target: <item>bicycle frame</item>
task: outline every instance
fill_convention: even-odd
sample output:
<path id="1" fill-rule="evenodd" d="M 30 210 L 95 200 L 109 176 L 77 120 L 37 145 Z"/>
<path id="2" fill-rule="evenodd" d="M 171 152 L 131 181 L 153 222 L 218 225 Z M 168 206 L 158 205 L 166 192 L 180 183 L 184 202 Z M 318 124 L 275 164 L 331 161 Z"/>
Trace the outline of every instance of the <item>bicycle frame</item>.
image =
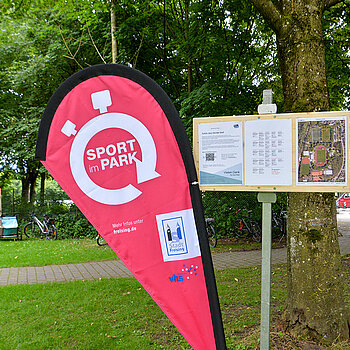
<path id="1" fill-rule="evenodd" d="M 37 237 L 38 238 L 45 238 L 51 240 L 55 240 L 57 237 L 57 229 L 54 224 L 54 219 L 50 219 L 45 213 L 43 221 L 41 221 L 35 216 L 34 211 L 31 215 L 31 221 L 24 226 L 24 230 L 23 231 L 25 235 L 29 238 Z M 34 232 L 37 231 L 36 233 Z"/>
<path id="2" fill-rule="evenodd" d="M 248 235 L 252 237 L 256 242 L 260 242 L 261 240 L 261 229 L 258 223 L 251 219 L 250 212 L 252 211 L 248 211 L 247 214 L 244 214 L 242 209 L 237 209 L 239 210 L 235 211 L 234 216 L 236 216 L 236 222 L 238 222 L 238 227 L 235 228 L 239 231 L 236 231 L 236 233 L 237 237 L 242 238 L 248 237 Z M 245 229 L 248 234 L 242 234 Z M 241 234 L 237 233 L 241 231 Z M 236 214 L 240 214 L 239 216 Z"/>
<path id="3" fill-rule="evenodd" d="M 35 221 L 35 222 L 38 226 L 42 234 L 46 234 L 48 232 L 48 228 L 44 219 L 44 223 L 42 223 L 34 214 L 33 216 L 33 221 Z M 33 223 L 34 225 L 34 222 Z"/>

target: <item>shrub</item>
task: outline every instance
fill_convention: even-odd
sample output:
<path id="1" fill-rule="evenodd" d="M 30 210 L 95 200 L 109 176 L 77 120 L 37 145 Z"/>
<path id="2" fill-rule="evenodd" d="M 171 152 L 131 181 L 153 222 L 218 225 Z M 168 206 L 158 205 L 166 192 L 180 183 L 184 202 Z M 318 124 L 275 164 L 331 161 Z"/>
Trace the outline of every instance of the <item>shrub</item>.
<path id="1" fill-rule="evenodd" d="M 83 215 L 79 210 L 78 213 L 74 213 L 70 212 L 58 215 L 56 219 L 56 225 L 58 232 L 58 238 L 94 238 L 97 236 L 97 232 L 89 222 Z"/>

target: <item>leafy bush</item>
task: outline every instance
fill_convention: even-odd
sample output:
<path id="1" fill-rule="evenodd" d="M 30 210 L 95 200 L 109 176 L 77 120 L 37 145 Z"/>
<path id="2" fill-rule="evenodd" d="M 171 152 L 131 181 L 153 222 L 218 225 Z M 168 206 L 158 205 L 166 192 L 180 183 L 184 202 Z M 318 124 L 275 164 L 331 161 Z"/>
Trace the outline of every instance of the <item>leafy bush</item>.
<path id="1" fill-rule="evenodd" d="M 58 238 L 94 238 L 97 236 L 97 232 L 89 222 L 83 215 L 81 212 L 75 213 L 69 212 L 67 213 L 58 215 L 56 219 L 56 225 L 58 232 Z"/>
<path id="2" fill-rule="evenodd" d="M 19 223 L 22 228 L 30 219 L 31 212 L 34 212 L 37 217 L 41 220 L 43 219 L 43 215 L 46 214 L 50 217 L 55 218 L 55 226 L 57 227 L 58 239 L 75 238 L 94 238 L 97 236 L 97 232 L 85 217 L 72 202 L 59 201 L 50 201 L 43 203 L 28 204 L 17 207 L 19 214 Z"/>
<path id="3" fill-rule="evenodd" d="M 261 206 L 257 199 L 257 193 L 253 192 L 223 192 L 205 192 L 202 194 L 205 216 L 214 218 L 216 231 L 219 237 L 234 237 L 234 222 L 238 219 L 239 215 L 235 215 L 235 212 L 239 209 L 243 210 L 244 212 L 251 211 L 250 215 L 255 220 L 259 222 L 261 221 Z"/>
<path id="4" fill-rule="evenodd" d="M 92 238 L 96 238 L 97 232 L 73 203 L 68 198 L 61 188 L 56 183 L 55 187 L 52 183 L 47 188 L 44 203 L 38 200 L 34 204 L 28 203 L 23 203 L 20 199 L 20 190 L 4 190 L 2 194 L 4 212 L 14 211 L 19 213 L 20 225 L 22 227 L 29 221 L 32 210 L 41 220 L 43 213 L 56 218 L 56 224 L 58 231 L 58 238 L 81 238 L 85 237 Z M 257 192 L 233 192 L 219 191 L 215 192 L 209 191 L 202 193 L 203 204 L 205 216 L 214 218 L 216 230 L 219 238 L 235 236 L 233 225 L 238 216 L 234 213 L 239 209 L 251 211 L 250 216 L 261 224 L 261 206 L 257 199 Z M 280 204 L 286 204 L 286 194 L 282 193 L 278 195 L 278 203 L 273 205 L 274 210 L 278 211 Z"/>

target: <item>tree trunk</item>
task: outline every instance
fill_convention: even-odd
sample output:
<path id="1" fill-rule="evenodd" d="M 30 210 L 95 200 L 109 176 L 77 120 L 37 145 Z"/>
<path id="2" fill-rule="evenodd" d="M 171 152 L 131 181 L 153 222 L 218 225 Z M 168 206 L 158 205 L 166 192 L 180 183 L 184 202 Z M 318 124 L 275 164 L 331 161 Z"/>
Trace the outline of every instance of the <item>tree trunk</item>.
<path id="1" fill-rule="evenodd" d="M 349 338 L 348 316 L 344 301 L 344 290 L 343 271 L 341 263 L 336 220 L 336 211 L 334 193 L 290 193 L 288 197 L 288 252 L 287 267 L 288 271 L 287 292 L 287 302 L 284 316 L 285 328 L 294 334 L 304 335 L 317 339 L 332 341 L 338 338 L 345 339 Z"/>
<path id="2" fill-rule="evenodd" d="M 29 181 L 30 185 L 29 194 L 29 199 L 30 203 L 34 203 L 36 193 L 35 188 L 37 178 L 38 174 L 38 172 L 36 171 L 31 171 L 29 174 Z"/>
<path id="3" fill-rule="evenodd" d="M 348 315 L 344 301 L 344 285 L 337 231 L 335 200 L 333 193 L 288 193 L 288 223 L 287 266 L 288 270 L 287 289 L 287 299 L 283 322 L 285 329 L 294 334 L 309 336 L 313 338 L 331 341 L 349 338 Z M 325 50 L 322 32 L 322 15 L 327 1 L 313 0 L 305 1 L 297 0 L 291 1 L 283 0 L 276 3 L 276 7 L 271 1 L 251 0 L 275 31 L 277 38 L 278 54 L 283 86 L 285 112 L 329 111 L 329 99 L 325 63 Z"/>
<path id="4" fill-rule="evenodd" d="M 284 106 L 285 111 L 299 112 L 316 111 L 324 111 L 329 110 L 329 96 L 326 76 L 325 57 L 325 49 L 322 31 L 322 10 L 314 6 L 295 6 L 294 9 L 290 8 L 292 21 L 287 23 L 277 35 L 278 53 L 280 67 L 283 78 Z"/>
<path id="5" fill-rule="evenodd" d="M 117 55 L 118 55 L 117 48 L 117 41 L 115 37 L 116 25 L 115 5 L 115 0 L 112 0 L 111 3 L 111 10 L 110 8 L 111 14 L 111 32 L 112 50 L 112 63 L 116 63 Z"/>
<path id="6" fill-rule="evenodd" d="M 46 174 L 47 173 L 44 172 L 40 173 L 40 200 L 43 204 L 45 197 L 45 186 Z"/>
<path id="7" fill-rule="evenodd" d="M 24 203 L 28 203 L 28 202 L 32 203 L 34 202 L 35 194 L 35 188 L 36 180 L 38 175 L 38 171 L 28 171 L 28 172 L 21 180 L 22 186 L 22 190 L 21 195 L 23 204 Z"/>
<path id="8" fill-rule="evenodd" d="M 21 178 L 22 191 L 21 192 L 21 198 L 23 203 L 28 203 L 29 201 L 29 191 L 30 185 L 29 176 L 26 176 Z"/>
<path id="9" fill-rule="evenodd" d="M 190 8 L 189 10 L 190 5 L 190 1 L 185 1 L 184 4 L 184 38 L 185 42 L 189 42 L 190 32 Z M 193 81 L 192 66 L 193 66 L 191 54 L 189 54 L 187 65 L 187 93 L 191 93 L 194 88 L 193 87 Z"/>

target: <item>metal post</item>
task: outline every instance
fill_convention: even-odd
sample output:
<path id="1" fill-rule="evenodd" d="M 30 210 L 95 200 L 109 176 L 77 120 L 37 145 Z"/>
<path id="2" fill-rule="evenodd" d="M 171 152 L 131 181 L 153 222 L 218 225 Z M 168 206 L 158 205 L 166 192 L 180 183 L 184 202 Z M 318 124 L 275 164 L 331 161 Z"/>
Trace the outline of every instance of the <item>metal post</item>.
<path id="1" fill-rule="evenodd" d="M 271 273 L 271 248 L 272 244 L 271 231 L 271 227 L 272 215 L 271 204 L 276 202 L 276 193 L 258 193 L 258 201 L 262 203 L 262 260 L 261 283 L 261 320 L 260 343 L 260 350 L 269 350 L 270 316 Z M 276 104 L 273 104 L 273 94 L 272 90 L 263 90 L 263 102 L 258 107 L 258 114 L 273 114 L 277 112 L 277 108 Z"/>
<path id="2" fill-rule="evenodd" d="M 258 193 L 258 201 L 262 203 L 262 261 L 261 284 L 261 321 L 260 344 L 260 350 L 268 350 L 269 348 L 270 318 L 270 297 L 271 275 L 271 221 L 272 217 L 271 208 L 271 204 L 276 202 L 276 193 Z"/>

